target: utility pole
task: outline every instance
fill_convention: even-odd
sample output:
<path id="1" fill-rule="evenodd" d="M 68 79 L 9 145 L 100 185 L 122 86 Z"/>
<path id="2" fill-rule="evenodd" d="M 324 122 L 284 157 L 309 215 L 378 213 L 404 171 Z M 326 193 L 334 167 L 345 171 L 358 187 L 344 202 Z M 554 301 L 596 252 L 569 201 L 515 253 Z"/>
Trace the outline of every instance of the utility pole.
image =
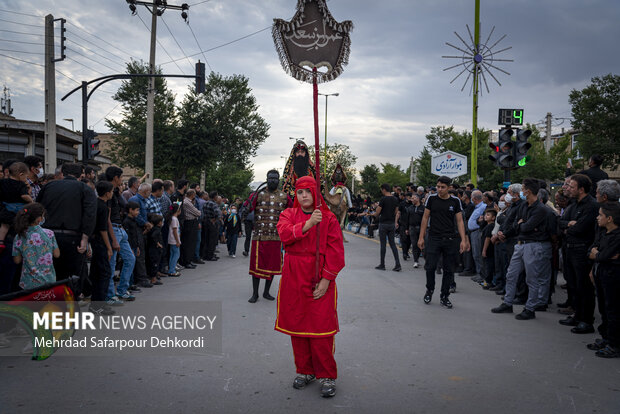
<path id="1" fill-rule="evenodd" d="M 186 2 L 180 6 L 170 5 L 164 0 L 141 1 L 135 0 L 126 0 L 132 13 L 136 15 L 136 4 L 143 5 L 151 12 L 152 16 L 150 45 L 149 74 L 151 75 L 155 74 L 156 37 L 157 17 L 162 15 L 166 9 L 182 10 L 181 17 L 186 21 L 188 16 L 186 11 L 190 9 Z M 149 82 L 147 94 L 147 109 L 145 155 L 145 172 L 147 175 L 146 182 L 151 183 L 154 177 L 154 144 L 153 140 L 154 130 L 154 111 L 155 89 L 155 77 L 149 77 Z"/>
<path id="2" fill-rule="evenodd" d="M 55 70 L 54 47 L 54 20 L 53 15 L 49 14 L 45 17 L 45 60 L 44 64 L 45 68 L 45 122 L 44 145 L 44 168 L 47 173 L 54 173 L 57 166 L 57 157 L 56 150 L 57 146 L 56 135 L 56 114 L 55 91 Z"/>
<path id="3" fill-rule="evenodd" d="M 552 115 L 549 111 L 546 116 L 546 130 L 545 149 L 546 153 L 549 153 L 551 145 L 551 127 Z"/>
<path id="4" fill-rule="evenodd" d="M 410 160 L 410 174 L 409 181 L 413 183 L 415 179 L 414 164 L 414 157 L 411 157 Z"/>

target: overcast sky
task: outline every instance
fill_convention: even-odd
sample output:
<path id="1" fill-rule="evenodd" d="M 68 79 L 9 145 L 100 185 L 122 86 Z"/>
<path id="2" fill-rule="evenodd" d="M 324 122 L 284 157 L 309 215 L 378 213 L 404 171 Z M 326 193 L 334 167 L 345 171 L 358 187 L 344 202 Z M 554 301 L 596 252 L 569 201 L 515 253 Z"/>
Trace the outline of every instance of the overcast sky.
<path id="1" fill-rule="evenodd" d="M 457 31 L 469 44 L 466 23 L 473 29 L 474 0 L 332 0 L 327 3 L 335 19 L 354 21 L 350 62 L 339 79 L 319 86 L 321 93 L 340 93 L 339 97 L 329 97 L 328 142 L 346 144 L 358 158 L 358 170 L 367 164 L 390 162 L 407 167 L 410 157 L 418 155 L 432 126 L 453 125 L 459 130 L 472 130 L 472 101 L 468 86 L 461 92 L 465 76 L 450 84 L 457 71 L 443 69 L 459 62 L 441 56 L 460 54 L 444 43 L 460 44 L 453 31 Z M 569 90 L 586 86 L 592 77 L 619 72 L 620 4 L 617 0 L 549 0 L 481 1 L 481 42 L 485 41 L 492 27 L 496 25 L 489 47 L 504 34 L 508 35 L 493 50 L 513 46 L 499 57 L 514 59 L 513 63 L 499 62 L 498 66 L 511 73 L 492 72 L 502 84 L 501 88 L 489 77 L 490 95 L 484 89 L 480 100 L 479 127 L 497 129 L 497 111 L 499 107 L 525 108 L 525 122 L 539 123 L 549 111 L 557 118 L 570 118 Z M 140 18 L 150 27 L 150 12 L 138 5 L 138 16 L 132 16 L 125 0 L 0 0 L 0 54 L 43 64 L 43 38 L 25 33 L 42 34 L 45 14 L 67 18 L 68 58 L 55 67 L 69 77 L 56 73 L 58 125 L 72 126 L 62 118 L 74 118 L 76 129 L 81 129 L 81 99 L 78 93 L 62 103 L 59 98 L 83 81 L 113 73 L 122 73 L 129 56 L 148 61 L 150 34 Z M 293 142 L 288 137 L 305 137 L 307 143 L 313 143 L 312 86 L 295 80 L 283 72 L 275 50 L 270 30 L 264 30 L 245 39 L 204 53 L 213 71 L 226 75 L 242 74 L 248 77 L 264 118 L 271 126 L 270 135 L 253 161 L 256 180 L 262 180 L 269 168 L 282 168 Z M 205 58 L 199 53 L 270 27 L 274 18 L 290 19 L 295 12 L 296 0 L 190 0 L 189 22 L 198 42 L 177 11 L 167 10 L 158 24 L 157 64 L 167 73 L 193 73 L 196 60 Z M 10 88 L 16 118 L 42 121 L 44 117 L 44 68 L 0 56 L 0 83 Z M 89 104 L 89 123 L 98 131 L 105 131 L 104 117 L 119 118 L 120 106 L 110 97 L 119 85 L 111 81 L 95 93 Z M 188 87 L 188 79 L 168 80 L 179 102 Z M 321 142 L 324 138 L 324 97 L 319 102 Z M 554 120 L 554 133 L 570 126 L 569 120 Z"/>

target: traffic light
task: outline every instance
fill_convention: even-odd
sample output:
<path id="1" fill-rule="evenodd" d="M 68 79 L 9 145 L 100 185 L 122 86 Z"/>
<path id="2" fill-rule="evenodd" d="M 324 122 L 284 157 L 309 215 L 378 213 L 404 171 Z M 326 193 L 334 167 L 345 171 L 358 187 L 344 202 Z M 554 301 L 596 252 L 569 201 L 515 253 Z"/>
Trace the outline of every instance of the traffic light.
<path id="1" fill-rule="evenodd" d="M 516 144 L 514 148 L 514 154 L 515 168 L 522 167 L 528 163 L 531 158 L 526 152 L 532 147 L 532 144 L 528 142 L 528 138 L 532 135 L 532 131 L 528 129 L 517 129 L 516 138 Z"/>
<path id="2" fill-rule="evenodd" d="M 514 132 L 511 128 L 501 128 L 499 132 L 499 141 L 495 143 L 489 143 L 489 146 L 494 150 L 494 154 L 490 155 L 489 159 L 494 162 L 497 167 L 504 169 L 509 169 L 514 167 L 513 162 L 514 158 L 513 153 L 513 142 L 511 138 Z"/>
<path id="3" fill-rule="evenodd" d="M 204 93 L 205 91 L 205 64 L 198 61 L 195 66 L 196 84 L 195 90 L 196 94 Z"/>
<path id="4" fill-rule="evenodd" d="M 86 137 L 87 153 L 87 159 L 92 160 L 102 152 L 97 148 L 101 140 L 95 139 L 98 135 L 94 130 L 87 129 Z"/>

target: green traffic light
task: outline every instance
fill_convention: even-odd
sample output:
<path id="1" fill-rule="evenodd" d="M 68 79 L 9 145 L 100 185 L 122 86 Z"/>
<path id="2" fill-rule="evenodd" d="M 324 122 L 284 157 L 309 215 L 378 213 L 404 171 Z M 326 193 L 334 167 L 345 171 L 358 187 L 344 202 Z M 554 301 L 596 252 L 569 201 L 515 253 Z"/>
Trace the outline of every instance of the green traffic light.
<path id="1" fill-rule="evenodd" d="M 524 166 L 529 162 L 531 158 L 530 156 L 526 156 L 518 161 L 518 165 L 522 167 L 523 166 Z"/>
<path id="2" fill-rule="evenodd" d="M 513 119 L 517 119 L 519 121 L 519 125 L 522 125 L 523 119 L 523 112 L 521 109 L 520 111 L 514 110 L 513 113 Z"/>

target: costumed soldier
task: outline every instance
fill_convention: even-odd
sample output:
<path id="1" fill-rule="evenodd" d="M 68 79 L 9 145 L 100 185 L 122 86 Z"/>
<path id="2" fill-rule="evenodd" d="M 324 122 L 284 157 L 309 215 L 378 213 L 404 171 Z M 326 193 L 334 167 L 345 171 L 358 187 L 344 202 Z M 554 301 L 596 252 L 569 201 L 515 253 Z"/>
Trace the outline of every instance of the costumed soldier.
<path id="1" fill-rule="evenodd" d="M 283 191 L 293 198 L 295 194 L 295 184 L 297 179 L 304 176 L 310 176 L 315 177 L 315 168 L 310 158 L 307 146 L 303 141 L 298 140 L 293 147 L 284 169 L 283 177 L 284 181 L 283 187 Z"/>
<path id="2" fill-rule="evenodd" d="M 317 377 L 321 382 L 321 396 L 326 397 L 335 396 L 336 388 L 337 367 L 334 357 L 334 336 L 339 330 L 337 311 L 337 291 L 335 279 L 345 265 L 343 241 L 339 223 L 335 216 L 328 208 L 322 196 L 317 192 L 315 179 L 308 176 L 297 179 L 294 206 L 284 211 L 280 216 L 277 228 L 285 250 L 283 271 L 278 294 L 277 318 L 274 329 L 291 336 L 297 375 L 293 382 L 293 388 L 301 389 Z M 317 230 L 320 226 L 319 239 L 319 263 L 317 263 Z M 318 277 L 316 272 L 318 264 Z"/>
<path id="3" fill-rule="evenodd" d="M 353 208 L 351 196 L 349 189 L 346 186 L 347 177 L 344 171 L 339 163 L 338 163 L 331 177 L 331 181 L 333 186 L 330 191 L 330 195 L 343 194 L 346 199 L 348 208 Z"/>
<path id="4" fill-rule="evenodd" d="M 291 198 L 284 192 L 278 190 L 279 180 L 279 174 L 277 170 L 272 170 L 267 173 L 267 188 L 258 192 L 252 201 L 251 210 L 255 212 L 254 231 L 251 249 L 249 273 L 252 277 L 253 293 L 248 302 L 255 303 L 258 299 L 258 294 L 260 279 L 265 279 L 264 298 L 270 300 L 274 300 L 269 291 L 274 276 L 282 273 L 282 259 L 281 244 L 276 227 L 281 212 L 292 205 Z"/>

